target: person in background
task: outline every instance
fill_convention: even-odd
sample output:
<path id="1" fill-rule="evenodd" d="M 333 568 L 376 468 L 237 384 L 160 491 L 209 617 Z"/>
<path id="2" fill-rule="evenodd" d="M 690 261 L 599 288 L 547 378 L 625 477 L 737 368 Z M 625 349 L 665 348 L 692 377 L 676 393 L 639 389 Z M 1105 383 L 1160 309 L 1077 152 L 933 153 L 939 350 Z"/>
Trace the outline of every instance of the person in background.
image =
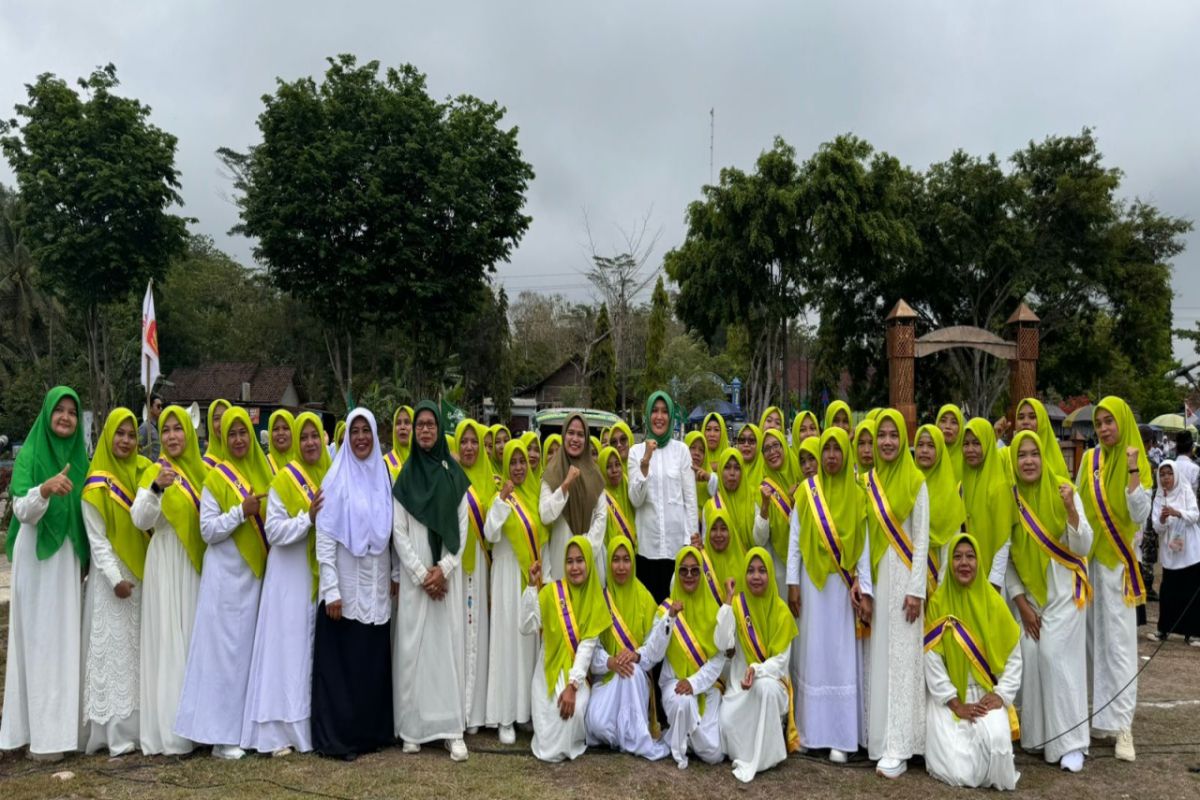
<path id="1" fill-rule="evenodd" d="M 1174 457 L 1175 465 L 1175 477 L 1182 486 L 1190 488 L 1194 495 L 1200 490 L 1200 467 L 1197 463 L 1193 452 L 1194 446 L 1194 439 L 1191 433 L 1185 430 L 1176 434 L 1175 438 L 1176 452 Z"/>
<path id="2" fill-rule="evenodd" d="M 160 451 L 160 440 L 158 428 L 158 421 L 164 406 L 163 398 L 156 393 L 152 393 L 149 400 L 148 411 L 148 417 L 138 428 L 138 449 L 140 454 L 151 461 L 157 461 Z"/>
<path id="3" fill-rule="evenodd" d="M 1155 529 L 1162 537 L 1161 549 L 1163 577 L 1157 630 L 1147 635 L 1151 641 L 1161 642 L 1171 633 L 1183 635 L 1187 644 L 1200 648 L 1200 603 L 1191 600 L 1200 587 L 1200 515 L 1196 497 L 1174 474 L 1175 463 L 1167 459 L 1159 467 L 1158 490 L 1153 502 L 1151 519 Z"/>

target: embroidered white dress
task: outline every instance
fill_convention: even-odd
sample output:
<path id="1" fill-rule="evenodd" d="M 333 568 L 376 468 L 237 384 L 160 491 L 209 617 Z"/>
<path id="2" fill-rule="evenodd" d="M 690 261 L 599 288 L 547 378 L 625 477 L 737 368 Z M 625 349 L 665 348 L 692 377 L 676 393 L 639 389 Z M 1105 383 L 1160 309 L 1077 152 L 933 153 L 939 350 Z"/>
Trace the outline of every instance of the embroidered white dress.
<path id="1" fill-rule="evenodd" d="M 699 669 L 687 678 L 692 694 L 678 694 L 675 687 L 679 681 L 669 661 L 664 658 L 659 679 L 659 691 L 669 726 L 663 736 L 678 767 L 682 769 L 688 767 L 688 748 L 705 763 L 716 764 L 723 760 L 725 754 L 722 746 L 720 724 L 721 688 L 718 684 L 727 661 L 724 651 L 719 650 Z M 698 701 L 699 696 L 705 697 L 705 708 L 701 714 Z"/>
<path id="2" fill-rule="evenodd" d="M 511 544 L 502 532 L 503 526 L 513 512 L 510 506 L 497 498 L 492 503 L 485 525 L 485 537 L 493 543 L 491 582 L 490 637 L 487 664 L 488 675 L 485 719 L 488 726 L 502 726 L 531 721 L 531 689 L 539 636 L 535 633 L 524 633 L 521 628 L 522 577 L 520 564 Z"/>
<path id="3" fill-rule="evenodd" d="M 601 745 L 652 760 L 664 759 L 671 751 L 664 738 L 657 741 L 651 737 L 649 727 L 649 714 L 654 713 L 650 701 L 651 671 L 664 658 L 670 635 L 670 622 L 665 616 L 659 616 L 638 650 L 640 659 L 635 666 L 634 674 L 629 677 L 614 675 L 606 683 L 602 680 L 608 672 L 607 661 L 610 656 L 601 641 L 597 644 L 592 663 L 593 684 L 587 711 L 587 745 L 592 746 Z"/>

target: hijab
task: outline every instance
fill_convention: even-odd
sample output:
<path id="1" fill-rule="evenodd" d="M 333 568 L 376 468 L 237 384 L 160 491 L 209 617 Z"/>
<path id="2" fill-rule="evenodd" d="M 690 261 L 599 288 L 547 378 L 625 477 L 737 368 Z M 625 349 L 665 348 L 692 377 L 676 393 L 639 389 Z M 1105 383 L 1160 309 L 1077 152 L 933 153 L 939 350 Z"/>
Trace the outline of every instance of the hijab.
<path id="1" fill-rule="evenodd" d="M 718 654 L 714 638 L 719 604 L 710 591 L 702 574 L 699 578 L 695 590 L 691 592 L 686 591 L 679 576 L 679 571 L 685 557 L 691 554 L 702 571 L 704 559 L 700 551 L 691 545 L 680 548 L 675 558 L 675 570 L 669 597 L 671 603 L 680 603 L 683 607 L 678 616 L 684 620 L 706 660 Z M 679 636 L 673 633 L 668 644 L 666 656 L 677 680 L 687 679 L 699 670 L 679 640 Z M 701 715 L 704 710 L 704 694 L 697 697 Z"/>
<path id="2" fill-rule="evenodd" d="M 1048 466 L 1055 475 L 1062 476 L 1071 476 L 1048 414 L 1043 404 L 1035 398 L 1030 397 L 1022 400 L 1017 406 L 1018 410 L 1024 405 L 1029 405 L 1034 411 L 1037 421 L 1036 435 L 1040 442 L 1039 451 L 1042 455 L 1043 467 Z M 1011 452 L 1014 463 L 1016 450 Z"/>
<path id="3" fill-rule="evenodd" d="M 957 440 L 953 444 L 945 442 L 946 451 L 952 468 L 957 479 L 962 482 L 964 471 L 964 461 L 962 451 L 963 438 L 966 431 L 966 421 L 963 413 L 957 405 L 951 404 L 945 404 L 939 408 L 935 421 L 935 426 L 947 412 L 952 414 L 957 421 L 959 429 Z M 943 442 L 945 438 L 943 433 Z"/>
<path id="4" fill-rule="evenodd" d="M 553 698 L 559 674 L 570 673 L 574 663 L 576 648 L 572 646 L 563 621 L 564 614 L 559 595 L 560 589 L 569 599 L 576 632 L 576 641 L 580 643 L 602 635 L 611 628 L 612 618 L 604 599 L 600 580 L 594 567 L 595 563 L 591 544 L 586 536 L 573 536 L 568 540 L 561 572 L 566 575 L 566 559 L 572 545 L 578 547 L 583 556 L 587 575 L 581 586 L 575 586 L 567 578 L 542 586 L 538 596 L 543 634 L 545 679 L 548 695 Z"/>
<path id="5" fill-rule="evenodd" d="M 1126 543 L 1131 544 L 1141 525 L 1133 520 L 1129 512 L 1126 491 L 1129 480 L 1126 451 L 1130 447 L 1137 449 L 1140 486 L 1149 491 L 1153 486 L 1148 458 L 1132 411 L 1125 400 L 1110 395 L 1096 405 L 1096 412 L 1103 410 L 1113 415 L 1118 427 L 1118 442 L 1110 448 L 1100 444 L 1102 458 L 1100 479 L 1103 485 L 1110 518 Z M 1092 487 L 1091 450 L 1083 456 L 1083 466 L 1080 471 L 1085 498 L 1089 501 L 1084 503 L 1085 512 L 1094 533 L 1091 556 L 1110 569 L 1116 568 L 1122 562 L 1106 525 L 1099 517 Z"/>
<path id="6" fill-rule="evenodd" d="M 712 412 L 705 416 L 701 431 L 702 437 L 710 421 L 716 421 L 720 429 L 719 441 L 716 449 L 709 449 L 706 440 L 705 447 L 706 451 L 704 460 L 707 470 L 711 471 L 723 452 L 730 446 L 727 427 L 726 423 L 722 415 L 716 412 Z"/>
<path id="7" fill-rule="evenodd" d="M 785 430 L 784 425 L 785 417 L 782 410 L 779 406 L 768 406 L 761 415 L 758 425 L 759 430 L 764 433 L 768 430 L 766 423 L 768 417 L 773 413 L 777 414 L 780 420 L 780 425 L 779 430 Z"/>
<path id="8" fill-rule="evenodd" d="M 1064 474 L 1055 472 L 1043 454 L 1041 473 L 1038 480 L 1032 483 L 1026 482 L 1020 473 L 1018 462 L 1019 447 L 1028 440 L 1036 445 L 1040 455 L 1045 453 L 1039 435 L 1027 430 L 1016 433 L 1010 446 L 1012 480 L 1023 503 L 1043 524 L 1048 535 L 1057 541 L 1066 529 L 1068 515 L 1058 492 L 1059 486 L 1072 484 Z M 1026 589 L 1041 606 L 1045 606 L 1047 599 L 1046 569 L 1051 558 L 1026 530 L 1022 524 L 1013 530 L 1010 552 L 1010 559 Z"/>
<path id="9" fill-rule="evenodd" d="M 380 448 L 376 421 L 371 410 L 359 407 L 352 410 L 346 420 L 345 430 L 348 438 L 355 419 L 362 418 L 369 424 L 372 436 L 372 451 L 363 459 L 355 455 L 351 446 L 343 445 L 337 452 L 322 482 L 324 505 L 318 517 L 317 530 L 341 544 L 357 559 L 368 555 L 376 556 L 386 551 L 392 536 L 393 510 L 390 500 L 391 482 Z"/>
<path id="10" fill-rule="evenodd" d="M 185 409 L 177 405 L 170 405 L 162 411 L 158 420 L 159 439 L 161 443 L 163 428 L 167 420 L 174 417 L 183 429 L 185 440 L 183 451 L 178 458 L 171 458 L 167 453 L 165 446 L 161 447 L 159 461 L 143 470 L 138 487 L 148 489 L 158 476 L 164 462 L 169 463 L 180 477 L 162 492 L 160 508 L 182 544 L 192 566 L 198 574 L 201 570 L 206 544 L 200 532 L 199 504 L 204 484 L 210 469 L 200 456 L 196 432 Z"/>
<path id="11" fill-rule="evenodd" d="M 440 560 L 443 550 L 456 554 L 461 547 L 458 513 L 458 507 L 471 482 L 457 461 L 451 456 L 442 427 L 440 413 L 436 405 L 429 401 L 423 401 L 415 407 L 413 418 L 415 435 L 417 416 L 423 411 L 431 412 L 438 428 L 431 447 L 427 450 L 418 443 L 411 451 L 409 459 L 392 488 L 392 494 L 415 519 L 427 527 L 428 541 L 434 563 Z"/>
<path id="12" fill-rule="evenodd" d="M 955 549 L 960 542 L 969 542 L 977 554 L 978 570 L 971 583 L 966 586 L 961 585 L 952 571 L 952 566 L 930 599 L 926 615 L 928 630 L 947 617 L 952 617 L 962 623 L 971 633 L 983 651 L 989 667 L 998 679 L 1020 637 L 1020 629 L 1003 598 L 988 581 L 980 558 L 978 542 L 970 534 L 960 533 L 953 537 L 949 544 L 951 560 Z M 947 633 L 931 649 L 941 654 L 948 674 L 957 691 L 959 700 L 965 703 L 969 674 L 973 668 L 962 647 Z M 976 675 L 981 685 L 992 682 L 986 676 Z"/>
<path id="13" fill-rule="evenodd" d="M 540 487 L 547 465 L 542 446 L 537 434 L 532 431 L 528 431 L 518 437 L 525 446 L 527 454 L 534 441 L 538 444 L 539 454 L 539 462 L 537 468 L 530 470 L 531 477 L 535 480 L 540 492 Z"/>
<path id="14" fill-rule="evenodd" d="M 229 431 L 235 422 L 241 422 L 249 433 L 250 439 L 246 454 L 239 459 L 227 451 L 224 459 L 215 467 L 210 469 L 204 483 L 224 513 L 243 502 L 242 494 L 231 485 L 225 476 L 225 470 L 231 470 L 249 493 L 264 495 L 268 493 L 272 478 L 270 467 L 263 451 L 254 438 L 254 428 L 244 407 L 231 406 L 222 415 L 222 440 L 226 440 Z M 244 521 L 236 527 L 232 535 L 239 552 L 256 577 L 261 579 L 265 571 L 267 550 L 261 510 L 258 515 Z"/>
<path id="15" fill-rule="evenodd" d="M 409 444 L 401 446 L 396 442 L 395 430 L 399 417 L 401 413 L 407 413 L 411 423 L 414 419 L 412 406 L 402 405 L 394 412 L 392 420 L 392 447 L 391 452 L 395 457 L 401 469 L 405 461 L 407 461 L 411 452 L 412 444 L 412 434 L 410 433 Z M 482 438 L 481 436 L 480 447 L 481 452 L 484 452 Z"/>
<path id="16" fill-rule="evenodd" d="M 871 438 L 873 452 L 876 435 L 876 421 L 864 418 L 853 430 L 852 453 L 852 460 L 856 477 L 860 480 L 865 481 L 866 473 L 872 469 L 861 462 L 858 455 L 858 446 L 863 433 L 868 433 Z"/>
<path id="17" fill-rule="evenodd" d="M 763 439 L 763 446 L 770 439 L 776 439 L 780 445 L 783 461 L 778 470 L 771 468 L 764 452 L 759 455 L 764 470 L 760 484 L 769 479 L 777 485 L 782 491 L 784 501 L 791 504 L 793 495 L 792 487 L 798 485 L 800 474 L 798 463 L 789 448 L 782 432 L 773 428 L 765 432 Z M 770 539 L 773 551 L 781 557 L 786 558 L 788 546 L 790 520 L 788 515 L 783 512 L 774 499 L 769 502 L 768 520 L 770 529 Z M 755 498 L 756 502 L 761 503 L 761 492 Z"/>
<path id="18" fill-rule="evenodd" d="M 103 518 L 105 535 L 116 555 L 140 582 L 143 577 L 149 535 L 134 526 L 130 513 L 138 482 L 139 460 L 147 461 L 138 455 L 136 444 L 130 455 L 124 458 L 117 457 L 113 449 L 113 441 L 118 428 L 125 422 L 131 423 L 136 440 L 138 426 L 134 413 L 127 408 L 118 407 L 109 414 L 97 444 L 81 499 L 97 510 Z"/>
<path id="19" fill-rule="evenodd" d="M 658 448 L 663 448 L 670 442 L 674 421 L 677 413 L 675 404 L 671 397 L 665 392 L 660 390 L 652 393 L 647 400 L 645 408 L 645 428 L 646 432 L 645 439 L 655 441 Z M 653 432 L 651 422 L 651 413 L 655 404 L 660 399 L 664 401 L 669 418 L 666 430 L 662 435 L 657 435 Z"/>
<path id="20" fill-rule="evenodd" d="M 731 527 L 731 535 L 739 539 L 743 548 L 748 548 L 752 545 L 754 516 L 757 507 L 755 501 L 756 496 L 760 496 L 757 483 L 752 483 L 752 478 L 737 448 L 730 446 L 722 453 L 718 463 L 717 479 L 718 489 L 717 497 L 708 501 L 727 510 L 733 523 Z M 741 470 L 741 478 L 737 489 L 730 491 L 725 487 L 723 472 L 730 461 L 735 461 Z"/>
<path id="21" fill-rule="evenodd" d="M 849 405 L 845 401 L 839 400 L 833 400 L 826 409 L 822 431 L 834 426 L 834 420 L 838 412 L 840 411 L 845 413 L 851 430 L 854 428 L 853 415 Z"/>
<path id="22" fill-rule="evenodd" d="M 503 450 L 499 456 L 493 456 L 495 448 L 495 440 L 499 432 L 504 431 L 510 442 L 513 438 L 508 427 L 502 424 L 493 424 L 490 428 L 493 438 L 493 445 L 492 452 L 487 453 L 492 462 L 493 469 L 497 469 L 501 466 L 501 462 L 503 455 Z"/>
<path id="23" fill-rule="evenodd" d="M 45 560 L 56 554 L 64 542 L 69 540 L 81 564 L 88 565 L 90 552 L 82 515 L 81 500 L 89 462 L 82 429 L 83 415 L 78 396 L 74 390 L 65 386 L 56 386 L 48 392 L 14 464 L 9 494 L 13 498 L 23 497 L 31 490 L 70 467 L 67 474 L 72 484 L 72 490 L 65 496 L 50 495 L 46 511 L 36 525 L 36 551 L 38 560 Z M 51 419 L 55 407 L 64 397 L 72 399 L 76 406 L 77 422 L 74 433 L 65 439 L 60 437 L 52 430 Z M 16 540 L 22 523 L 13 514 L 6 541 L 7 557 L 12 561 Z"/>
<path id="24" fill-rule="evenodd" d="M 832 426 L 825 429 L 820 438 L 818 453 L 823 453 L 826 444 L 833 441 L 843 453 L 843 467 L 835 474 L 827 473 L 822 458 L 818 458 L 819 466 L 814 482 L 819 484 L 826 503 L 826 510 L 841 541 L 842 549 L 840 562 L 836 562 L 824 543 L 824 532 L 814 518 L 806 481 L 797 493 L 797 510 L 800 525 L 799 546 L 806 572 L 818 590 L 823 590 L 827 578 L 840 567 L 854 574 L 866 540 L 865 517 L 867 511 L 864 489 L 854 478 L 849 450 L 849 437 L 843 429 Z"/>
<path id="25" fill-rule="evenodd" d="M 561 434 L 554 433 L 546 437 L 542 445 L 540 467 L 540 476 L 539 481 L 544 481 L 545 472 L 549 464 L 549 459 L 548 455 L 553 445 L 561 450 L 563 444 L 563 440 Z"/>
<path id="26" fill-rule="evenodd" d="M 598 467 L 601 472 L 604 482 L 605 490 L 611 500 L 620 510 L 626 523 L 631 529 L 632 534 L 636 539 L 635 511 L 628 496 L 628 476 L 622 463 L 620 483 L 615 486 L 609 485 L 607 477 L 607 466 L 614 457 L 620 463 L 620 454 L 615 447 L 607 446 L 600 452 Z M 620 537 L 625 536 L 625 532 L 610 509 L 606 529 L 606 542 L 610 543 Z M 611 561 L 611 551 L 609 557 Z"/>
<path id="27" fill-rule="evenodd" d="M 747 424 L 739 431 L 738 438 L 740 439 L 743 431 L 748 431 L 754 436 L 755 442 L 751 457 L 748 461 L 743 457 L 744 476 L 743 481 L 753 493 L 757 493 L 757 488 L 761 483 L 764 470 L 764 462 L 761 456 L 761 448 L 764 440 L 762 432 L 758 426 L 753 424 Z M 740 453 L 740 448 L 735 443 L 734 447 L 738 447 Z"/>
<path id="28" fill-rule="evenodd" d="M 331 466 L 331 457 L 324 443 L 325 432 L 320 417 L 312 412 L 303 412 L 294 419 L 292 426 L 295 458 L 277 473 L 272 481 L 271 488 L 278 496 L 289 516 L 293 518 L 310 510 L 311 500 L 308 494 L 309 484 L 303 489 L 291 472 L 295 468 L 307 478 L 311 487 L 321 488 L 323 480 Z M 300 438 L 306 423 L 315 426 L 319 441 L 319 456 L 316 464 L 308 464 L 301 453 Z M 307 538 L 307 551 L 310 570 L 312 574 L 312 596 L 315 600 L 319 579 L 319 571 L 315 550 L 315 527 L 310 526 Z"/>
<path id="29" fill-rule="evenodd" d="M 619 615 L 636 648 L 644 644 L 653 626 L 658 604 L 636 575 L 636 548 L 626 536 L 619 535 L 607 544 L 607 587 L 605 591 L 614 611 L 613 618 Z M 630 573 L 625 583 L 621 585 L 613 579 L 612 562 L 618 550 L 623 547 L 630 557 Z M 615 655 L 626 649 L 626 644 L 620 640 L 615 625 L 601 633 L 601 642 L 609 655 Z M 613 673 L 609 673 L 605 680 L 609 679 Z"/>
<path id="30" fill-rule="evenodd" d="M 767 658 L 789 651 L 792 640 L 798 635 L 797 623 L 788 606 L 779 594 L 772 557 L 764 547 L 753 547 L 743 557 L 737 580 L 738 589 L 749 613 L 749 621 Z M 747 585 L 746 575 L 754 558 L 759 558 L 765 567 L 769 585 L 761 596 L 756 596 Z M 737 630 L 743 654 L 748 664 L 760 663 L 754 644 L 748 638 L 749 626 L 738 624 Z M 735 615 L 742 615 L 742 608 L 734 607 Z"/>
<path id="31" fill-rule="evenodd" d="M 727 579 L 739 577 L 738 570 L 744 567 L 743 562 L 746 549 L 737 533 L 727 509 L 717 507 L 710 501 L 704 506 L 704 553 L 708 558 L 715 572 L 718 586 L 723 587 Z M 728 530 L 728 543 L 724 551 L 717 551 L 710 538 L 712 526 L 717 520 L 723 521 Z"/>
<path id="32" fill-rule="evenodd" d="M 964 438 L 969 431 L 981 442 L 983 461 L 979 467 L 972 467 L 964 461 L 963 468 L 963 496 L 967 517 L 967 529 L 974 537 L 981 571 L 986 575 L 990 572 L 994 557 L 1006 541 L 1010 539 L 1013 527 L 1018 521 L 1015 503 L 1011 495 L 1010 471 L 996 445 L 995 433 L 992 424 L 985 418 L 977 417 L 970 420 L 960 434 L 960 440 Z"/>
<path id="33" fill-rule="evenodd" d="M 954 534 L 960 531 L 966 520 L 966 510 L 960 491 L 960 483 L 954 472 L 945 442 L 944 435 L 936 425 L 928 424 L 917 429 L 917 440 L 924 434 L 929 434 L 936 451 L 935 461 L 931 469 L 925 470 L 920 468 L 925 477 L 930 509 L 930 552 L 937 561 L 940 552 Z"/>
<path id="34" fill-rule="evenodd" d="M 797 459 L 799 456 L 799 448 L 803 441 L 801 433 L 801 427 L 805 419 L 810 419 L 817 430 L 817 434 L 808 438 L 815 438 L 819 437 L 821 428 L 815 414 L 809 410 L 803 410 L 796 415 L 791 427 L 792 437 L 791 443 L 792 449 Z"/>
<path id="35" fill-rule="evenodd" d="M 547 467 L 543 477 L 543 483 L 552 492 L 558 490 L 565 479 L 571 466 L 576 467 L 580 474 L 570 489 L 562 515 L 566 520 L 572 535 L 586 535 L 590 527 L 592 515 L 597 503 L 603 496 L 605 480 L 589 451 L 586 420 L 579 414 L 571 414 L 562 426 L 564 434 L 574 420 L 579 420 L 584 430 L 583 451 L 576 457 L 570 457 L 563 443 Z"/>
<path id="36" fill-rule="evenodd" d="M 908 436 L 906 422 L 898 410 L 889 408 L 880 410 L 874 421 L 876 435 L 873 442 L 874 472 L 875 481 L 897 521 L 902 522 L 909 518 L 916 503 L 918 494 L 925 481 L 923 473 L 917 468 L 908 445 Z M 874 511 L 870 510 L 867 516 L 871 539 L 870 545 L 873 573 L 877 572 L 880 561 L 891 545 L 889 536 Z M 890 462 L 883 460 L 878 444 L 878 428 L 887 419 L 895 424 L 899 434 L 898 452 L 895 459 Z M 868 506 L 873 502 L 868 491 Z M 914 565 L 913 569 L 921 569 L 921 565 Z"/>
<path id="37" fill-rule="evenodd" d="M 463 436 L 469 428 L 475 433 L 478 444 L 476 460 L 470 467 L 462 466 L 461 457 L 458 463 L 469 480 L 477 502 L 481 517 L 485 518 L 497 493 L 497 481 L 490 461 L 483 446 L 484 426 L 472 419 L 464 419 L 455 428 L 455 453 L 460 451 Z M 468 541 L 468 546 L 464 548 L 462 559 L 463 570 L 468 574 L 474 574 L 476 563 L 476 548 Z M 483 538 L 483 525 L 481 522 L 477 534 L 479 546 L 487 550 L 488 544 Z M 526 482 L 535 480 L 532 472 L 526 477 Z M 474 533 L 474 529 L 469 524 L 468 528 Z"/>
<path id="38" fill-rule="evenodd" d="M 334 434 L 334 444 L 336 449 L 340 449 L 343 445 L 347 427 L 344 420 L 338 420 L 335 425 Z"/>
<path id="39" fill-rule="evenodd" d="M 539 509 L 539 491 L 528 471 L 524 482 L 518 485 L 514 484 L 513 495 L 519 501 L 526 518 L 532 527 L 536 541 L 536 552 L 530 552 L 529 537 L 521 517 L 514 511 L 510 513 L 503 526 L 502 532 L 516 555 L 520 567 L 523 589 L 528 582 L 529 572 L 532 563 L 540 559 L 542 549 L 549 539 L 549 534 L 541 520 Z M 503 453 L 503 480 L 512 480 L 511 471 L 511 463 L 515 454 L 520 452 L 528 462 L 527 446 L 519 439 L 514 439 L 506 443 Z"/>
<path id="40" fill-rule="evenodd" d="M 267 426 L 268 446 L 268 462 L 272 470 L 272 474 L 276 473 L 286 465 L 299 457 L 298 439 L 295 434 L 295 417 L 288 411 L 284 409 L 278 409 L 270 415 Z M 293 433 L 291 445 L 286 451 L 281 451 L 276 448 L 273 435 L 275 422 L 282 418 Z"/>
<path id="41" fill-rule="evenodd" d="M 222 399 L 216 399 L 210 403 L 207 413 L 207 445 L 204 458 L 210 467 L 227 458 L 227 453 L 224 443 L 224 436 L 225 426 L 222 421 L 221 432 L 216 431 L 214 419 L 216 409 L 220 407 L 227 411 L 232 407 L 229 401 Z M 253 435 L 253 428 L 249 430 Z"/>
<path id="42" fill-rule="evenodd" d="M 701 441 L 702 445 L 705 449 L 705 453 L 702 457 L 702 467 L 706 472 L 711 470 L 711 465 L 713 462 L 708 460 L 707 447 L 703 441 L 704 436 L 702 431 L 691 431 L 686 434 L 684 438 L 684 444 L 689 450 L 689 459 L 691 456 L 691 451 L 693 444 L 697 441 Z M 695 482 L 698 504 L 702 504 L 702 500 L 708 497 L 708 482 L 705 480 L 696 479 Z"/>
<path id="43" fill-rule="evenodd" d="M 630 426 L 622 420 L 617 422 L 611 427 L 609 437 L 607 444 L 615 447 L 612 441 L 612 436 L 619 431 L 626 437 L 629 449 L 633 447 L 634 441 L 634 437 Z"/>

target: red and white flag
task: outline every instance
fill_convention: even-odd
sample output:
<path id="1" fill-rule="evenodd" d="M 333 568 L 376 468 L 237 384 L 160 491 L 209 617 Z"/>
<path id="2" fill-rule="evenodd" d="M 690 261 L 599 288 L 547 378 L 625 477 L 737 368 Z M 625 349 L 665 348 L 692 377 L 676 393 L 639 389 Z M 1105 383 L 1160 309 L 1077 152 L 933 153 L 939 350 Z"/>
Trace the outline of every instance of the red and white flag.
<path id="1" fill-rule="evenodd" d="M 157 327 L 151 281 L 148 285 L 143 303 L 142 314 L 141 371 L 141 382 L 145 387 L 148 395 L 152 390 L 154 385 L 160 375 L 160 366 Z"/>

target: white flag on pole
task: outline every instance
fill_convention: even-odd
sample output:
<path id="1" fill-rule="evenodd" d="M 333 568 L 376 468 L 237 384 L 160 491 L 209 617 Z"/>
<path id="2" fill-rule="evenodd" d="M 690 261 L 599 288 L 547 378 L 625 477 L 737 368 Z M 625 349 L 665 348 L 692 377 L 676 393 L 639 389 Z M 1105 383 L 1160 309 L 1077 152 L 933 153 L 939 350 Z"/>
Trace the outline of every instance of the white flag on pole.
<path id="1" fill-rule="evenodd" d="M 151 281 L 148 285 L 143 303 L 142 316 L 141 371 L 141 382 L 145 387 L 148 395 L 152 390 L 154 385 L 160 375 L 160 366 L 157 327 Z"/>

